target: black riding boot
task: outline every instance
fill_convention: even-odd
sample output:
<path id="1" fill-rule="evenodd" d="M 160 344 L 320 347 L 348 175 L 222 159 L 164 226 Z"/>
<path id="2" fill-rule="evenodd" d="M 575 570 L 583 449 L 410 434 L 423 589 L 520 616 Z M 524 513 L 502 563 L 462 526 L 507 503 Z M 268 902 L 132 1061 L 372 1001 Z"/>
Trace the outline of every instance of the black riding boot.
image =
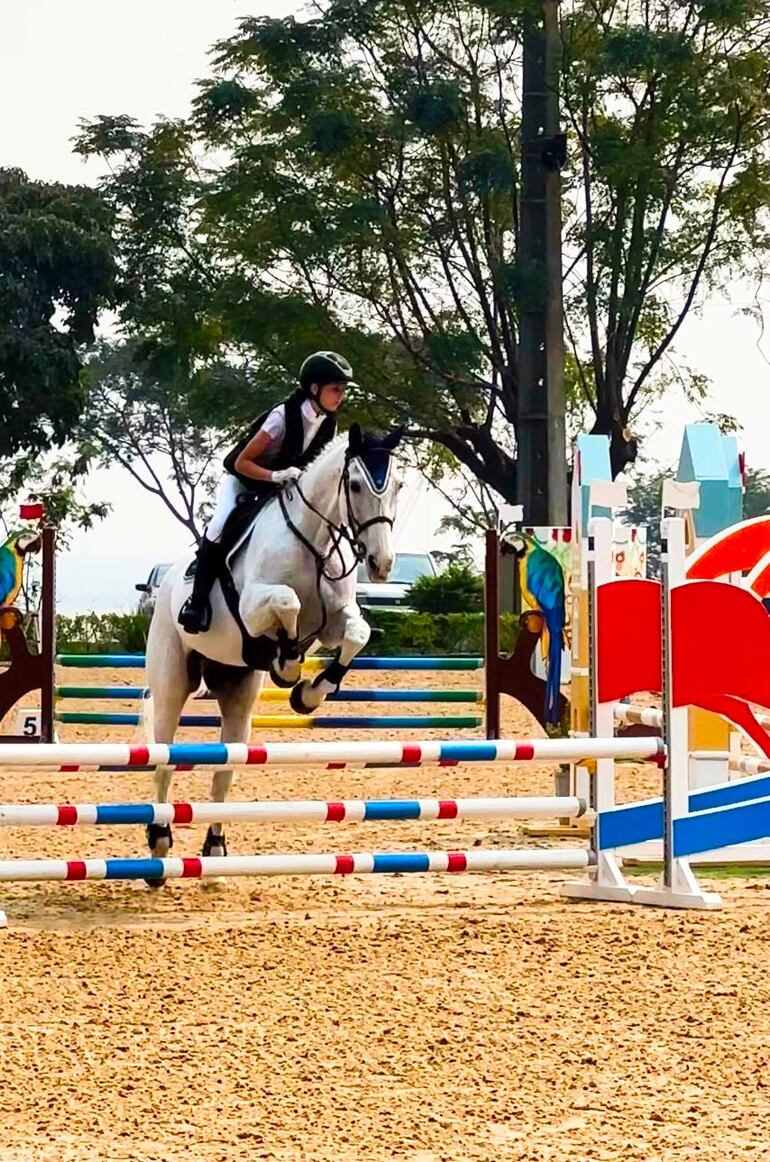
<path id="1" fill-rule="evenodd" d="M 211 590 L 216 579 L 221 556 L 221 548 L 219 544 L 209 541 L 205 536 L 198 547 L 196 568 L 193 583 L 192 593 L 180 610 L 178 621 L 187 633 L 194 634 L 204 632 L 210 627 L 212 611 L 209 598 Z"/>

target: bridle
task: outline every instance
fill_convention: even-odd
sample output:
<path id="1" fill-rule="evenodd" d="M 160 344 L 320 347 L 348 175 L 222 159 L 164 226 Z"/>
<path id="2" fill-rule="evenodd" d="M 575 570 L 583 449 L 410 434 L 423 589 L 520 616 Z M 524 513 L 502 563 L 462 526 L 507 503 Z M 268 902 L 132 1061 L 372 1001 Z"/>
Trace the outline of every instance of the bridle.
<path id="1" fill-rule="evenodd" d="M 358 522 L 355 517 L 350 494 L 349 466 L 354 457 L 347 451 L 345 463 L 340 482 L 340 490 L 344 487 L 346 507 L 351 536 L 351 546 L 359 562 L 364 560 L 366 551 L 360 539 L 362 533 L 378 524 L 387 524 L 392 530 L 394 524 L 393 519 L 381 513 L 363 522 Z M 393 460 L 389 457 L 387 470 L 382 486 L 378 487 L 362 458 L 358 457 L 361 467 L 371 491 L 374 495 L 384 496 L 389 484 Z"/>
<path id="2" fill-rule="evenodd" d="M 381 513 L 363 522 L 356 520 L 351 500 L 349 470 L 353 457 L 347 450 L 337 494 L 344 492 L 348 523 L 336 523 L 318 509 L 305 495 L 298 480 L 293 482 L 289 489 L 279 491 L 278 500 L 286 525 L 312 556 L 316 569 L 316 589 L 322 612 L 322 624 L 299 643 L 301 648 L 319 636 L 327 624 L 328 614 L 322 591 L 322 580 L 334 583 L 344 580 L 351 575 L 365 558 L 366 549 L 360 539 L 362 533 L 378 524 L 386 524 L 393 529 L 393 519 Z M 331 536 L 331 543 L 326 553 L 321 553 L 297 527 L 290 515 L 286 501 L 294 489 L 305 506 L 319 518 Z M 378 488 L 363 460 L 358 456 L 363 471 L 373 493 L 384 495 L 390 481 L 391 461 L 389 461 L 384 483 Z M 346 568 L 341 546 L 345 543 L 349 544 L 353 554 L 352 564 Z M 328 570 L 329 563 L 335 555 L 339 557 L 340 572 L 333 576 Z"/>

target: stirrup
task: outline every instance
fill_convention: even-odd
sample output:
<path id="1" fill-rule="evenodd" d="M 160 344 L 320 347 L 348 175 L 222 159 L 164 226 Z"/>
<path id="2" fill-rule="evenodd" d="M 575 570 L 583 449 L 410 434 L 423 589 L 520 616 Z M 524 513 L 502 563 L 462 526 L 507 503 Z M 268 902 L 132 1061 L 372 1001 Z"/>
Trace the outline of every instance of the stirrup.
<path id="1" fill-rule="evenodd" d="M 184 603 L 180 610 L 177 621 L 189 635 L 206 632 L 210 628 L 212 617 L 211 604 L 209 600 L 201 607 L 197 607 L 190 596 Z M 189 619 L 191 624 L 187 624 Z"/>

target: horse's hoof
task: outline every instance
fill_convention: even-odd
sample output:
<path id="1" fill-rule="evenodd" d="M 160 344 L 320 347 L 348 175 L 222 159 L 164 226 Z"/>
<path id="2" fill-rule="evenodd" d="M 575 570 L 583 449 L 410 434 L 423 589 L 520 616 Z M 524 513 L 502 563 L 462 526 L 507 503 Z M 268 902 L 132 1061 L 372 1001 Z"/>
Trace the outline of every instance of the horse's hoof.
<path id="1" fill-rule="evenodd" d="M 318 707 L 312 707 L 305 704 L 304 697 L 305 693 L 308 689 L 312 689 L 312 682 L 305 680 L 294 686 L 290 693 L 289 700 L 290 707 L 298 714 L 306 714 L 310 713 Z"/>
<path id="2" fill-rule="evenodd" d="M 226 857 L 228 853 L 224 831 L 217 835 L 210 826 L 207 833 L 202 850 L 202 857 Z"/>
<path id="3" fill-rule="evenodd" d="M 228 882 L 227 877 L 223 876 L 218 876 L 201 880 L 201 886 L 206 892 L 215 893 L 224 891 Z"/>
<path id="4" fill-rule="evenodd" d="M 289 680 L 281 676 L 275 667 L 276 666 L 271 665 L 269 673 L 272 681 L 278 688 L 288 689 L 294 687 L 299 679 L 299 676 L 293 680 Z"/>
<path id="5" fill-rule="evenodd" d="M 148 846 L 152 857 L 161 859 L 166 857 L 173 846 L 173 836 L 170 824 L 161 825 L 152 823 L 147 825 L 146 832 Z M 158 880 L 158 886 L 166 881 Z"/>
<path id="6" fill-rule="evenodd" d="M 156 878 L 146 878 L 145 882 L 147 886 L 153 889 L 158 889 L 164 886 L 166 882 L 166 877 L 158 877 Z"/>

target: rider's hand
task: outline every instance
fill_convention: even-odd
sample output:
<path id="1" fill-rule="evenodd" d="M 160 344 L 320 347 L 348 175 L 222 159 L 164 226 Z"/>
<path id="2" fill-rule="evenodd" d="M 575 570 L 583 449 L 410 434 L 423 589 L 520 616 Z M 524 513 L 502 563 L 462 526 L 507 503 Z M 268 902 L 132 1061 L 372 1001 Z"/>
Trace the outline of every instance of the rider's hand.
<path id="1" fill-rule="evenodd" d="M 292 466 L 282 470 L 273 471 L 272 476 L 272 483 L 279 485 L 290 484 L 297 480 L 301 474 L 301 469 Z"/>

